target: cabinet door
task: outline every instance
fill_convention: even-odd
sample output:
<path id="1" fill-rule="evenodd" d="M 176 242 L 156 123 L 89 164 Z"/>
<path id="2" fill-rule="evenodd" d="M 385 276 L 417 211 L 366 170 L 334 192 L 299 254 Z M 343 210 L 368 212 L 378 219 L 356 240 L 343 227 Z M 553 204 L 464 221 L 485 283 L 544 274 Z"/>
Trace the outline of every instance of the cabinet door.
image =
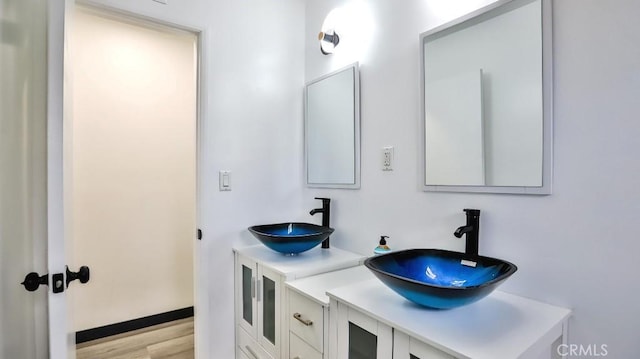
<path id="1" fill-rule="evenodd" d="M 338 306 L 338 358 L 359 359 L 387 359 L 392 357 L 393 336 L 391 327 L 379 322 L 352 308 L 340 303 Z"/>
<path id="2" fill-rule="evenodd" d="M 434 347 L 409 336 L 407 334 L 394 330 L 393 339 L 393 359 L 450 359 L 456 358 Z"/>
<path id="3" fill-rule="evenodd" d="M 257 301 L 257 268 L 256 263 L 242 256 L 237 256 L 236 272 L 237 294 L 236 302 L 237 308 L 237 320 L 240 326 L 255 339 L 257 339 L 258 318 Z"/>
<path id="4" fill-rule="evenodd" d="M 262 347 L 268 351 L 274 357 L 278 357 L 279 353 L 281 330 L 281 285 L 282 281 L 280 275 L 269 269 L 259 265 L 258 278 L 258 289 L 257 293 L 258 313 L 260 320 L 258 324 L 258 341 Z"/>

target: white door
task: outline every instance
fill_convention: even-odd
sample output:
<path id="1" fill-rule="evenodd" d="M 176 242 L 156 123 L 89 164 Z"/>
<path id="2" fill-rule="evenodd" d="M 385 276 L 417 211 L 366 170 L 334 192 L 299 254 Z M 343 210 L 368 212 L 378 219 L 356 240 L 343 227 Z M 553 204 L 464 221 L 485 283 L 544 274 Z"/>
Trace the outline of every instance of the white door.
<path id="1" fill-rule="evenodd" d="M 0 326 L 0 359 L 23 358 L 47 358 L 47 286 L 34 292 L 29 292 L 20 284 L 29 272 L 37 273 L 35 284 L 41 279 L 47 279 L 46 244 L 47 219 L 46 206 L 47 185 L 46 172 L 46 125 L 47 23 L 47 0 L 0 0 Z"/>
<path id="2" fill-rule="evenodd" d="M 69 167 L 62 161 L 68 150 L 69 126 L 65 126 L 70 106 L 69 69 L 65 69 L 67 49 L 66 33 L 71 25 L 74 0 L 0 0 L 0 68 L 1 72 L 0 117 L 0 286 L 2 297 L 0 304 L 0 359 L 25 358 L 43 358 L 62 359 L 75 357 L 75 335 L 70 317 L 69 298 L 66 290 L 55 294 L 52 288 L 64 289 L 64 272 L 71 257 L 65 231 L 69 226 L 68 208 L 64 205 Z M 40 277 L 50 284 L 28 293 L 20 284 L 29 272 L 37 273 L 35 283 Z M 54 274 L 63 276 L 60 280 L 54 280 Z M 72 291 L 77 284 L 71 284 Z"/>
<path id="3" fill-rule="evenodd" d="M 67 334 L 66 298 L 64 293 L 52 293 L 53 281 L 49 273 L 64 273 L 65 255 L 62 208 L 62 138 L 63 80 L 62 76 L 65 12 L 69 3 L 64 0 L 2 0 L 0 4 L 1 58 L 2 115 L 0 125 L 1 145 L 0 178 L 0 241 L 2 245 L 1 277 L 2 297 L 0 353 L 2 359 L 19 358 L 66 358 L 73 338 Z M 61 277 L 56 288 L 65 288 Z M 24 288 L 19 285 L 22 276 Z"/>

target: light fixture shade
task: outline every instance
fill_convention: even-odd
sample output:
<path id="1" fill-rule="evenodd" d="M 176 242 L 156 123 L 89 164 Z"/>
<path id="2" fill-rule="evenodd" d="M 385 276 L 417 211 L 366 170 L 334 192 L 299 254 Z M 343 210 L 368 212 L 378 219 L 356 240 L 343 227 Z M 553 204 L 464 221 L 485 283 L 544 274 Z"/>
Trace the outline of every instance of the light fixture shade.
<path id="1" fill-rule="evenodd" d="M 333 29 L 329 29 L 325 31 L 321 31 L 318 35 L 318 39 L 320 42 L 320 49 L 323 55 L 327 55 L 332 53 L 339 42 L 339 36 Z"/>

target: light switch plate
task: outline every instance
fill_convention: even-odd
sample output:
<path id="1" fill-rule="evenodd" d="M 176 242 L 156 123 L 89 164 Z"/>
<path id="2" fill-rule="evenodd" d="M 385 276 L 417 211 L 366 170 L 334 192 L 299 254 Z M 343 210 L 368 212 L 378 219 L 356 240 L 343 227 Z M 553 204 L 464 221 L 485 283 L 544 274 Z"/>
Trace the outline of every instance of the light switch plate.
<path id="1" fill-rule="evenodd" d="M 219 190 L 222 191 L 231 191 L 231 171 L 226 170 L 222 170 L 220 171 L 219 172 Z"/>

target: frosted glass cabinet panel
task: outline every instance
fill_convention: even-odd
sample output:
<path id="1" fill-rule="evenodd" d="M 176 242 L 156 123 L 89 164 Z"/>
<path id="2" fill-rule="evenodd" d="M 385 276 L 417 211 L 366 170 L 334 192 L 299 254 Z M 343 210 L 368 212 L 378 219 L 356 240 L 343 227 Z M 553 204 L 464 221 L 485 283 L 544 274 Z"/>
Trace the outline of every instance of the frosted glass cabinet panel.
<path id="1" fill-rule="evenodd" d="M 279 344 L 279 326 L 280 315 L 278 306 L 280 302 L 280 280 L 278 275 L 265 267 L 259 266 L 260 276 L 259 286 L 261 291 L 261 295 L 258 299 L 260 302 L 259 306 L 261 322 L 260 338 L 259 343 L 264 346 L 267 351 L 275 353 Z M 272 350 L 268 350 L 271 346 Z"/>
<path id="2" fill-rule="evenodd" d="M 351 322 L 349 322 L 349 345 L 348 358 L 353 359 L 377 359 L 377 336 L 371 333 Z"/>
<path id="3" fill-rule="evenodd" d="M 252 293 L 253 283 L 253 268 L 247 267 L 246 265 L 242 265 L 242 317 L 249 325 L 253 325 L 253 297 L 256 296 Z"/>
<path id="4" fill-rule="evenodd" d="M 239 273 L 240 275 L 239 282 L 242 283 L 239 289 L 241 294 L 239 296 L 242 300 L 242 304 L 240 308 L 241 314 L 241 319 L 239 323 L 240 327 L 242 328 L 255 339 L 257 336 L 257 328 L 254 317 L 257 312 L 256 287 L 256 272 L 257 270 L 255 262 L 249 260 L 243 257 L 239 257 L 238 260 Z"/>

